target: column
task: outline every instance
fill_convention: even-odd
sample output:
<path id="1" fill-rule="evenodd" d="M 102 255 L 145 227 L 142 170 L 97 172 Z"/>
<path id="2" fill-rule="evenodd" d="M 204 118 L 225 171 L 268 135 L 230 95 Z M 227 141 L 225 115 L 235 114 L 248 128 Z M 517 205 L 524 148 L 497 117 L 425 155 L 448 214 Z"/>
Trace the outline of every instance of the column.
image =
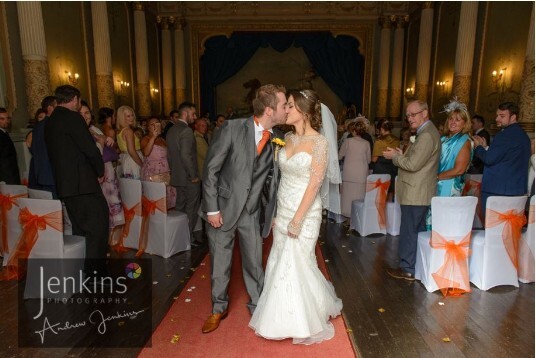
<path id="1" fill-rule="evenodd" d="M 430 70 L 431 50 L 433 26 L 433 2 L 424 2 L 422 7 L 420 27 L 417 61 L 415 92 L 415 98 L 426 102 L 428 98 L 428 89 Z"/>
<path id="2" fill-rule="evenodd" d="M 534 78 L 535 74 L 535 49 L 534 10 L 533 8 L 529 29 L 529 33 L 525 58 L 523 74 L 523 79 L 521 84 L 520 99 L 519 108 L 520 106 L 520 112 L 518 120 L 523 129 L 532 135 L 534 134 L 535 120 L 534 106 L 535 86 Z"/>
<path id="3" fill-rule="evenodd" d="M 134 29 L 135 35 L 136 69 L 137 78 L 136 87 L 136 91 L 138 99 L 138 105 L 137 112 L 140 117 L 147 117 L 151 115 L 151 102 L 150 91 L 149 74 L 148 51 L 145 14 L 143 4 L 136 2 L 134 5 Z"/>
<path id="4" fill-rule="evenodd" d="M 172 52 L 171 33 L 169 28 L 170 24 L 174 22 L 174 18 L 170 17 L 169 19 L 164 18 L 161 23 L 162 33 L 161 31 L 162 51 L 163 93 L 164 107 L 164 113 L 167 115 L 173 109 L 174 97 L 173 85 Z"/>
<path id="5" fill-rule="evenodd" d="M 186 90 L 185 67 L 185 52 L 184 33 L 185 19 L 181 19 L 176 22 L 175 27 L 174 35 L 175 53 L 175 95 L 177 107 L 181 103 L 186 100 Z"/>
<path id="6" fill-rule="evenodd" d="M 381 27 L 380 40 L 380 49 L 378 71 L 377 107 L 376 112 L 376 121 L 388 118 L 387 117 L 388 91 L 389 75 L 390 46 L 391 32 L 391 23 L 388 17 L 382 15 L 379 19 L 379 23 Z"/>
<path id="7" fill-rule="evenodd" d="M 110 42 L 108 20 L 107 7 L 106 2 L 99 1 L 91 2 L 94 48 L 99 50 L 95 52 L 96 79 L 98 103 L 99 107 L 104 107 L 115 108 L 114 93 L 114 87 L 112 69 L 112 63 Z"/>
<path id="8" fill-rule="evenodd" d="M 404 53 L 404 29 L 409 19 L 409 16 L 392 16 L 391 21 L 396 27 L 394 34 L 394 39 L 393 60 L 391 76 L 390 93 L 390 97 L 389 116 L 391 120 L 396 121 L 401 120 L 401 110 L 403 91 L 402 85 Z"/>
<path id="9" fill-rule="evenodd" d="M 34 117 L 36 110 L 40 108 L 40 102 L 46 96 L 51 95 L 49 69 L 46 50 L 46 44 L 41 5 L 41 2 L 33 2 L 17 1 L 17 8 L 23 61 L 24 65 L 24 74 L 28 104 L 27 108 L 30 119 Z"/>
<path id="10" fill-rule="evenodd" d="M 478 7 L 478 2 L 473 1 L 461 2 L 460 22 L 459 23 L 455 62 L 453 86 L 453 95 L 458 97 L 458 100 L 469 106 L 471 82 L 472 71 L 477 21 Z"/>

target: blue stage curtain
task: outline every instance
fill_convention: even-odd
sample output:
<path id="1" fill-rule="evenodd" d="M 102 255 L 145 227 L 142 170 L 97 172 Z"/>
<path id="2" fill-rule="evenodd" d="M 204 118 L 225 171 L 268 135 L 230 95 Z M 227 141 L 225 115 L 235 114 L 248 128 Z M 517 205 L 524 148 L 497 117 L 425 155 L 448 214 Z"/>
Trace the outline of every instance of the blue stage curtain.
<path id="1" fill-rule="evenodd" d="M 259 47 L 266 47 L 270 46 L 279 52 L 284 52 L 291 46 L 302 47 L 304 51 L 316 72 L 345 104 L 352 103 L 356 105 L 358 111 L 362 112 L 364 71 L 364 58 L 359 52 L 359 42 L 351 36 L 341 35 L 335 38 L 328 32 L 236 32 L 229 38 L 222 36 L 212 37 L 205 42 L 205 51 L 200 61 L 201 104 L 203 113 L 209 111 L 211 115 L 215 114 L 216 86 L 236 74 L 251 58 Z"/>

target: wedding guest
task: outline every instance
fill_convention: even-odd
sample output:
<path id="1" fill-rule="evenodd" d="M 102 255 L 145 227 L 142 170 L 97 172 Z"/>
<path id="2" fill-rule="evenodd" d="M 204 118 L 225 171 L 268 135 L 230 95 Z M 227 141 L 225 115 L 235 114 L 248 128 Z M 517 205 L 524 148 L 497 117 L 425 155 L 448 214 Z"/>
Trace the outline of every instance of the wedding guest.
<path id="1" fill-rule="evenodd" d="M 142 152 L 145 158 L 141 171 L 141 179 L 145 181 L 161 182 L 166 184 L 166 204 L 168 210 L 175 207 L 176 197 L 176 191 L 174 187 L 170 186 L 170 171 L 168 161 L 168 154 L 166 141 L 161 137 L 162 129 L 160 119 L 153 117 L 148 120 L 148 133 L 141 139 L 141 146 Z"/>
<path id="2" fill-rule="evenodd" d="M 461 103 L 455 99 L 445 106 L 445 111 L 447 114 L 447 120 L 444 127 L 441 139 L 441 152 L 437 179 L 438 181 L 436 195 L 446 197 L 461 196 L 465 183 L 465 174 L 469 166 L 472 154 L 472 144 L 469 136 L 471 129 L 471 121 L 465 104 Z M 431 230 L 431 211 L 429 211 L 427 217 L 427 230 Z"/>
<path id="3" fill-rule="evenodd" d="M 479 157 L 484 164 L 484 169 L 481 188 L 481 200 L 482 216 L 485 217 L 486 211 L 486 201 L 489 196 L 518 196 L 527 194 L 528 173 L 527 168 L 530 156 L 530 141 L 527 135 L 517 122 L 519 111 L 517 104 L 510 102 L 504 102 L 499 105 L 497 110 L 496 124 L 502 130 L 494 137 L 494 141 L 489 145 L 481 136 L 473 136 L 475 147 L 475 155 Z"/>
<path id="4" fill-rule="evenodd" d="M 98 123 L 103 134 L 110 138 L 114 140 L 114 144 L 113 148 L 118 151 L 116 139 L 116 133 L 115 129 L 116 125 L 116 120 L 114 110 L 111 108 L 105 107 L 101 107 L 98 112 Z"/>
<path id="5" fill-rule="evenodd" d="M 388 192 L 388 200 L 391 201 L 393 196 L 395 179 L 398 171 L 396 166 L 388 159 L 383 156 L 383 153 L 388 147 L 395 148 L 399 147 L 400 143 L 399 139 L 394 136 L 391 132 L 393 127 L 392 122 L 385 120 L 378 125 L 378 138 L 374 144 L 371 161 L 372 162 L 373 174 L 391 174 L 391 183 Z"/>
<path id="6" fill-rule="evenodd" d="M 207 122 L 202 118 L 195 120 L 194 130 L 194 134 L 196 142 L 197 156 L 197 162 L 199 177 L 202 178 L 203 176 L 203 168 L 208 149 L 208 144 L 207 140 L 205 136 L 207 132 L 208 126 Z"/>
<path id="7" fill-rule="evenodd" d="M 404 154 L 400 148 L 389 148 L 382 154 L 385 158 L 392 159 L 394 164 L 398 167 L 397 198 L 401 206 L 401 221 L 399 247 L 398 251 L 400 259 L 398 269 L 388 269 L 387 273 L 392 277 L 411 281 L 415 280 L 415 267 L 417 248 L 417 237 L 419 231 L 425 231 L 426 216 L 437 187 L 437 176 L 441 146 L 439 133 L 429 117 L 428 104 L 422 101 L 418 100 L 408 103 L 406 113 L 411 129 L 416 131 L 415 139 Z"/>
<path id="8" fill-rule="evenodd" d="M 0 181 L 10 184 L 21 185 L 19 170 L 17 160 L 17 155 L 14 144 L 7 132 L 11 122 L 11 120 L 5 108 L 0 108 Z"/>
<path id="9" fill-rule="evenodd" d="M 57 105 L 45 126 L 45 140 L 54 173 L 58 197 L 64 202 L 73 227 L 73 234 L 85 237 L 86 249 L 85 271 L 88 278 L 95 277 L 98 281 L 102 276 L 107 276 L 106 257 L 109 223 L 108 206 L 99 183 L 104 175 L 104 164 L 100 153 L 82 117 L 78 112 L 80 108 L 80 91 L 76 88 L 69 85 L 56 87 L 55 94 Z"/>
<path id="10" fill-rule="evenodd" d="M 117 131 L 118 129 L 117 139 L 118 147 L 121 152 L 120 159 L 122 171 L 120 175 L 127 178 L 137 179 L 141 179 L 141 167 L 143 164 L 143 157 L 141 151 L 140 140 L 134 132 L 136 120 L 133 108 L 126 106 L 120 106 L 117 111 Z"/>
<path id="11" fill-rule="evenodd" d="M 364 122 L 355 122 L 349 126 L 352 137 L 344 141 L 339 151 L 339 160 L 344 159 L 343 172 L 342 171 L 341 208 L 342 215 L 348 218 L 351 216 L 351 209 L 352 201 L 364 199 L 366 190 L 366 179 L 368 175 L 368 165 L 371 160 L 370 146 L 368 142 L 361 137 L 366 131 L 366 126 Z"/>
<path id="12" fill-rule="evenodd" d="M 473 136 L 477 135 L 485 140 L 486 145 L 490 145 L 490 134 L 485 130 L 484 125 L 484 118 L 479 115 L 474 115 L 471 120 L 472 126 Z M 468 173 L 473 174 L 483 174 L 484 164 L 478 156 L 474 156 L 471 162 L 470 169 L 469 167 Z"/>

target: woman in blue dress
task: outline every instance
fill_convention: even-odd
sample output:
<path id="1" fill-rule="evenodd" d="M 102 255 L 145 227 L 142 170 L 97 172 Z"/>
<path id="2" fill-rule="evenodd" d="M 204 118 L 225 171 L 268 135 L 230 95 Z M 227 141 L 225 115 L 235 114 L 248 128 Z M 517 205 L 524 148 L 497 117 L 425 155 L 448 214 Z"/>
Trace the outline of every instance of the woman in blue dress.
<path id="1" fill-rule="evenodd" d="M 438 179 L 437 191 L 436 196 L 450 197 L 462 195 L 462 191 L 465 184 L 465 174 L 472 159 L 473 149 L 472 142 L 470 137 L 471 121 L 466 105 L 460 102 L 458 102 L 456 98 L 444 107 L 447 114 L 447 119 L 444 125 L 443 136 L 441 137 L 442 147 L 437 179 Z M 427 229 L 431 230 L 431 212 L 429 212 L 427 219 Z"/>

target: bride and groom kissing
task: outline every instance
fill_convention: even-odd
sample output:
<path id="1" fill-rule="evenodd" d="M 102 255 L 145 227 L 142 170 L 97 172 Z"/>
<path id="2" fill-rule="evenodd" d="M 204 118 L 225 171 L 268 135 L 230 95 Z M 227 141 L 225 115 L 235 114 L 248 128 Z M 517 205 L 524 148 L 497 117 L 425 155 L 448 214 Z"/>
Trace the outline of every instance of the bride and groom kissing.
<path id="1" fill-rule="evenodd" d="M 322 218 L 322 205 L 319 193 L 326 171 L 328 151 L 327 141 L 318 131 L 322 123 L 319 97 L 313 90 L 291 91 L 287 100 L 285 87 L 270 84 L 259 87 L 253 100 L 254 117 L 226 121 L 214 138 L 207 154 L 203 180 L 203 199 L 200 211 L 206 222 L 211 261 L 212 311 L 202 329 L 203 333 L 213 332 L 228 313 L 228 289 L 235 236 L 238 231 L 244 283 L 250 299 L 248 307 L 252 317 L 249 325 L 257 335 L 270 339 L 293 338 L 294 343 L 309 344 L 332 338 L 335 331 L 328 318 L 341 314 L 342 302 L 336 296 L 333 286 L 324 277 L 317 266 L 315 248 Z M 262 239 L 268 236 L 273 228 L 273 244 L 267 263 L 265 276 L 262 265 Z M 284 148 L 272 142 L 274 138 L 282 139 L 282 133 L 273 127 L 283 124 L 294 126 L 294 131 L 284 137 Z"/>

